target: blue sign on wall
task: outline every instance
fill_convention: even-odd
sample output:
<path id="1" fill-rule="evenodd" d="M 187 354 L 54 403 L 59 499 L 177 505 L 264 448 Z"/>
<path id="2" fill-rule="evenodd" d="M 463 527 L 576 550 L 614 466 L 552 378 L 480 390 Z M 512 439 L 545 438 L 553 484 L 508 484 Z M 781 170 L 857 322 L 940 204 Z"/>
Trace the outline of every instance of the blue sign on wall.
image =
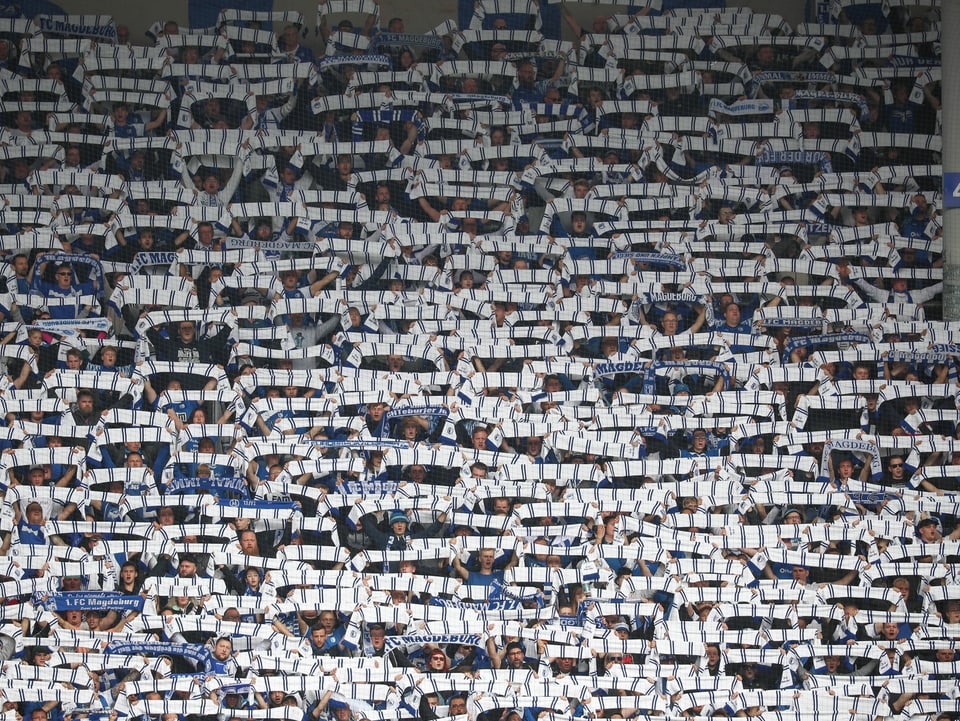
<path id="1" fill-rule="evenodd" d="M 960 208 L 960 172 L 945 172 L 943 186 L 943 204 L 944 208 Z"/>

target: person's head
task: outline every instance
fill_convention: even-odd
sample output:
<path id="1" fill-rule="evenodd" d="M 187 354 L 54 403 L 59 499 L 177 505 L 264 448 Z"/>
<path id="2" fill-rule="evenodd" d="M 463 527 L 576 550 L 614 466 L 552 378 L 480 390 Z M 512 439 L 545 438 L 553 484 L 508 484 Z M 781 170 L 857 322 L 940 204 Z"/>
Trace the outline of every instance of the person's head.
<path id="1" fill-rule="evenodd" d="M 88 415 L 94 412 L 94 396 L 92 391 L 84 389 L 77 391 L 77 406 L 81 413 Z"/>
<path id="2" fill-rule="evenodd" d="M 478 551 L 478 563 L 482 572 L 489 573 L 493 568 L 495 560 L 495 550 L 492 548 L 483 548 Z"/>
<path id="3" fill-rule="evenodd" d="M 191 556 L 185 556 L 187 555 L 181 557 L 179 562 L 177 575 L 181 578 L 192 578 L 196 577 L 197 571 L 197 561 Z"/>
<path id="4" fill-rule="evenodd" d="M 719 222 L 723 224 L 727 224 L 731 222 L 735 217 L 735 213 L 733 207 L 729 206 L 722 206 L 719 210 L 718 214 L 718 218 Z"/>
<path id="5" fill-rule="evenodd" d="M 897 577 L 891 582 L 891 587 L 897 591 L 905 601 L 910 597 L 911 591 L 910 583 L 908 579 L 901 577 Z"/>
<path id="6" fill-rule="evenodd" d="M 803 519 L 802 514 L 798 508 L 790 507 L 785 509 L 782 520 L 784 525 L 799 525 Z"/>
<path id="7" fill-rule="evenodd" d="M 78 349 L 72 348 L 67 351 L 65 360 L 67 369 L 72 370 L 80 370 L 83 363 L 83 359 L 81 353 Z"/>
<path id="8" fill-rule="evenodd" d="M 739 324 L 741 319 L 741 310 L 738 304 L 734 302 L 730 302 L 724 310 L 724 318 L 727 324 L 731 326 L 735 326 Z"/>
<path id="9" fill-rule="evenodd" d="M 196 332 L 196 327 L 194 323 L 189 321 L 181 321 L 177 327 L 178 335 L 181 341 L 188 343 L 192 342 L 194 340 Z"/>
<path id="10" fill-rule="evenodd" d="M 255 532 L 251 530 L 243 530 L 238 535 L 238 540 L 242 552 L 249 555 L 258 555 L 258 540 Z"/>
<path id="11" fill-rule="evenodd" d="M 445 652 L 440 649 L 434 649 L 429 653 L 428 670 L 434 672 L 445 672 L 449 670 L 449 660 Z"/>
<path id="12" fill-rule="evenodd" d="M 525 88 L 529 88 L 533 87 L 536 79 L 536 70 L 532 62 L 521 62 L 517 68 L 517 78 L 519 86 Z"/>
<path id="13" fill-rule="evenodd" d="M 848 458 L 842 458 L 837 465 L 837 476 L 842 480 L 844 480 L 852 478 L 854 474 L 854 465 L 852 459 Z"/>
<path id="14" fill-rule="evenodd" d="M 582 234 L 586 232 L 587 228 L 587 218 L 585 213 L 577 211 L 571 214 L 570 222 L 571 224 L 571 231 L 577 234 Z"/>
<path id="15" fill-rule="evenodd" d="M 493 511 L 493 515 L 503 516 L 508 515 L 512 512 L 512 507 L 510 499 L 503 497 L 498 497 L 493 499 L 492 505 Z"/>
<path id="16" fill-rule="evenodd" d="M 322 648 L 326 642 L 328 634 L 325 628 L 321 625 L 316 625 L 311 629 L 310 638 L 311 642 L 316 646 Z"/>
<path id="17" fill-rule="evenodd" d="M 401 511 L 393 511 L 390 515 L 389 520 L 391 531 L 398 536 L 402 536 L 406 533 L 408 526 L 408 517 Z"/>
<path id="18" fill-rule="evenodd" d="M 809 578 L 809 569 L 804 566 L 798 564 L 793 566 L 791 573 L 792 580 L 799 583 L 806 584 Z"/>
<path id="19" fill-rule="evenodd" d="M 71 266 L 65 263 L 58 266 L 55 270 L 55 280 L 58 287 L 63 288 L 68 288 L 72 285 L 73 275 Z"/>
<path id="20" fill-rule="evenodd" d="M 44 514 L 42 506 L 36 502 L 32 502 L 27 505 L 25 513 L 27 523 L 34 525 L 42 525 L 44 521 Z"/>
<path id="21" fill-rule="evenodd" d="M 941 663 L 952 663 L 956 658 L 956 652 L 951 648 L 940 648 L 935 651 L 935 661 Z"/>
<path id="22" fill-rule="evenodd" d="M 471 437 L 472 448 L 476 450 L 486 450 L 486 445 L 489 434 L 486 428 L 478 427 L 473 430 Z"/>
<path id="23" fill-rule="evenodd" d="M 136 563 L 129 561 L 123 563 L 120 570 L 120 577 L 123 584 L 132 585 L 137 580 L 139 573 Z"/>
<path id="24" fill-rule="evenodd" d="M 329 635 L 337 628 L 337 617 L 335 612 L 329 609 L 321 611 L 319 618 L 320 624 L 324 627 Z"/>
<path id="25" fill-rule="evenodd" d="M 229 659 L 233 651 L 233 646 L 232 641 L 229 637 L 223 636 L 216 640 L 214 645 L 212 655 L 219 661 L 225 661 Z"/>
<path id="26" fill-rule="evenodd" d="M 899 634 L 899 628 L 897 623 L 891 622 L 888 622 L 880 624 L 879 629 L 880 638 L 889 641 L 896 640 Z"/>
<path id="27" fill-rule="evenodd" d="M 369 635 L 371 644 L 376 651 L 383 649 L 385 645 L 386 631 L 384 626 L 380 624 L 374 624 L 369 627 Z"/>
<path id="28" fill-rule="evenodd" d="M 523 644 L 517 641 L 509 643 L 506 648 L 506 659 L 509 666 L 513 668 L 519 668 L 524 664 L 525 654 Z"/>
<path id="29" fill-rule="evenodd" d="M 905 473 L 905 464 L 904 457 L 899 455 L 894 455 L 889 458 L 887 462 L 887 470 L 893 480 L 903 480 Z"/>
<path id="30" fill-rule="evenodd" d="M 942 540 L 942 535 L 939 528 L 939 524 L 936 518 L 929 517 L 921 521 L 918 525 L 917 530 L 917 534 L 921 541 L 925 543 L 934 543 Z"/>
<path id="31" fill-rule="evenodd" d="M 448 704 L 448 714 L 452 716 L 467 714 L 466 698 L 458 695 L 451 698 Z"/>
<path id="32" fill-rule="evenodd" d="M 943 614 L 942 614 L 944 622 L 950 624 L 960 624 L 960 600 L 952 600 L 945 603 Z"/>
<path id="33" fill-rule="evenodd" d="M 144 467 L 144 462 L 143 455 L 139 452 L 134 451 L 127 454 L 124 463 L 125 467 L 130 468 L 140 468 Z"/>

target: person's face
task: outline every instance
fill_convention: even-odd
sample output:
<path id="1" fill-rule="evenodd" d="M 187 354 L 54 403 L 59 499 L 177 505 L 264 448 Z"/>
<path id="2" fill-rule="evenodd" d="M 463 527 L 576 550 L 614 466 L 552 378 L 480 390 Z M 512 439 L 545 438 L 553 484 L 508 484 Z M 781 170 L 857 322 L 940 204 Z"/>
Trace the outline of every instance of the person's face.
<path id="1" fill-rule="evenodd" d="M 80 356 L 71 354 L 67 356 L 66 361 L 66 365 L 68 369 L 75 370 L 79 370 L 82 364 L 82 360 Z"/>
<path id="2" fill-rule="evenodd" d="M 311 641 L 317 646 L 322 646 L 325 644 L 327 637 L 327 630 L 322 626 L 317 626 L 311 630 Z"/>
<path id="3" fill-rule="evenodd" d="M 448 710 L 450 715 L 459 715 L 466 714 L 466 704 L 465 699 L 458 697 L 454 697 L 448 705 Z"/>
<path id="4" fill-rule="evenodd" d="M 173 509 L 166 507 L 160 509 L 157 515 L 158 523 L 163 526 L 172 525 L 175 519 Z"/>
<path id="5" fill-rule="evenodd" d="M 341 155 L 337 161 L 337 169 L 340 174 L 345 176 L 351 174 L 353 171 L 353 164 L 352 157 L 345 155 Z"/>
<path id="6" fill-rule="evenodd" d="M 220 661 L 226 661 L 230 656 L 232 652 L 232 643 L 226 639 L 219 639 L 214 646 L 213 654 L 216 659 Z"/>
<path id="7" fill-rule="evenodd" d="M 195 333 L 195 326 L 191 323 L 181 323 L 178 327 L 178 331 L 180 339 L 185 342 L 190 342 L 193 340 Z"/>
<path id="8" fill-rule="evenodd" d="M 839 657 L 835 656 L 827 656 L 824 660 L 825 666 L 828 672 L 832 674 L 836 672 L 840 665 L 840 661 Z"/>
<path id="9" fill-rule="evenodd" d="M 486 443 L 488 436 L 487 431 L 479 429 L 472 434 L 472 445 L 475 450 L 486 450 Z"/>
<path id="10" fill-rule="evenodd" d="M 522 649 L 518 648 L 512 648 L 507 653 L 507 659 L 509 664 L 514 668 L 519 668 L 522 664 L 524 660 L 524 653 Z"/>
<path id="11" fill-rule="evenodd" d="M 106 350 L 101 353 L 101 359 L 102 365 L 106 366 L 111 367 L 116 365 L 117 357 L 116 352 L 112 350 Z"/>
<path id="12" fill-rule="evenodd" d="M 420 465 L 414 465 L 409 470 L 409 476 L 411 481 L 418 482 L 423 480 L 426 476 L 425 466 Z"/>
<path id="13" fill-rule="evenodd" d="M 336 625 L 336 619 L 335 614 L 331 611 L 323 611 L 320 615 L 320 624 L 324 627 L 328 634 L 332 632 Z"/>
<path id="14" fill-rule="evenodd" d="M 724 312 L 725 319 L 729 325 L 738 325 L 740 322 L 741 315 L 739 306 L 734 303 L 730 303 L 727 307 Z"/>
<path id="15" fill-rule="evenodd" d="M 575 659 L 562 657 L 557 659 L 556 662 L 557 668 L 563 673 L 569 673 L 573 668 L 575 664 Z"/>
<path id="16" fill-rule="evenodd" d="M 947 648 L 945 649 L 937 649 L 935 656 L 936 661 L 942 663 L 948 663 L 953 661 L 955 653 L 952 649 Z"/>
<path id="17" fill-rule="evenodd" d="M 136 577 L 136 569 L 131 566 L 123 566 L 120 572 L 121 580 L 126 584 L 131 584 L 135 581 Z"/>
<path id="18" fill-rule="evenodd" d="M 949 624 L 955 624 L 960 623 L 960 604 L 949 604 L 943 614 L 944 621 Z"/>
<path id="19" fill-rule="evenodd" d="M 898 634 L 898 627 L 896 623 L 884 623 L 881 627 L 881 636 L 887 640 L 895 640 Z"/>
<path id="20" fill-rule="evenodd" d="M 587 225 L 586 219 L 580 215 L 576 215 L 571 218 L 571 229 L 576 233 L 585 233 Z"/>
<path id="21" fill-rule="evenodd" d="M 482 570 L 489 571 L 493 566 L 495 558 L 495 554 L 493 550 L 489 549 L 482 549 L 479 554 L 479 564 Z"/>
<path id="22" fill-rule="evenodd" d="M 529 87 L 533 85 L 536 77 L 536 72 L 532 64 L 524 63 L 518 66 L 517 75 L 520 86 Z"/>
<path id="23" fill-rule="evenodd" d="M 381 420 L 385 412 L 386 408 L 385 404 L 378 403 L 374 403 L 369 407 L 368 412 L 371 419 L 377 422 Z"/>
<path id="24" fill-rule="evenodd" d="M 399 355 L 392 354 L 387 357 L 386 365 L 389 371 L 394 372 L 398 372 L 402 369 L 403 363 L 403 357 Z"/>
<path id="25" fill-rule="evenodd" d="M 494 515 L 508 515 L 510 511 L 510 506 L 508 498 L 496 498 L 493 502 L 493 511 Z"/>
<path id="26" fill-rule="evenodd" d="M 713 665 L 717 664 L 720 659 L 720 653 L 718 648 L 712 646 L 708 646 L 705 653 L 707 660 L 708 664 Z"/>
<path id="27" fill-rule="evenodd" d="M 140 453 L 131 453 L 126 456 L 125 462 L 125 466 L 129 468 L 142 468 L 144 465 L 143 458 Z"/>
<path id="28" fill-rule="evenodd" d="M 260 584 L 260 578 L 259 573 L 255 570 L 251 569 L 246 572 L 245 577 L 246 582 L 248 586 L 252 589 L 257 589 Z"/>
<path id="29" fill-rule="evenodd" d="M 72 278 L 72 272 L 68 269 L 58 269 L 55 274 L 57 283 L 60 288 L 68 288 L 71 286 Z"/>
<path id="30" fill-rule="evenodd" d="M 888 463 L 888 468 L 892 477 L 899 479 L 903 477 L 905 473 L 904 460 L 902 457 L 892 457 Z"/>
<path id="31" fill-rule="evenodd" d="M 213 175 L 207 175 L 203 181 L 203 187 L 204 191 L 210 194 L 215 194 L 219 192 L 220 188 L 220 184 L 218 178 Z"/>
<path id="32" fill-rule="evenodd" d="M 921 540 L 926 543 L 930 543 L 938 541 L 940 535 L 936 525 L 931 523 L 921 527 L 918 533 Z"/>
<path id="33" fill-rule="evenodd" d="M 439 670 L 444 668 L 446 664 L 445 654 L 441 653 L 433 653 L 430 657 L 430 668 L 433 670 Z"/>
<path id="34" fill-rule="evenodd" d="M 18 277 L 25 277 L 29 269 L 28 257 L 21 255 L 17 255 L 13 260 L 12 266 L 15 272 Z"/>
<path id="35" fill-rule="evenodd" d="M 181 578 L 192 578 L 196 576 L 197 568 L 196 564 L 194 562 L 182 559 L 178 567 L 178 576 Z"/>
<path id="36" fill-rule="evenodd" d="M 809 571 L 805 567 L 799 566 L 794 566 L 792 570 L 792 579 L 797 582 L 806 583 L 809 576 Z"/>
<path id="37" fill-rule="evenodd" d="M 251 532 L 243 532 L 239 539 L 240 546 L 242 551 L 247 554 L 253 554 L 257 549 L 257 538 L 255 534 Z"/>
<path id="38" fill-rule="evenodd" d="M 721 223 L 726 224 L 730 222 L 735 216 L 734 211 L 730 208 L 725 207 L 720 209 L 718 214 L 718 218 Z"/>
<path id="39" fill-rule="evenodd" d="M 838 476 L 842 479 L 848 479 L 852 477 L 853 473 L 853 462 L 844 458 L 838 465 Z"/>
<path id="40" fill-rule="evenodd" d="M 92 397 L 87 395 L 83 395 L 78 398 L 77 403 L 78 407 L 82 413 L 87 414 L 92 413 L 93 409 L 93 401 Z"/>
<path id="41" fill-rule="evenodd" d="M 904 600 L 908 599 L 910 592 L 910 585 L 908 581 L 902 579 L 894 580 L 893 588 L 899 592 L 901 596 Z"/>
<path id="42" fill-rule="evenodd" d="M 27 523 L 34 525 L 40 525 L 43 521 L 43 514 L 42 510 L 38 504 L 30 504 L 27 508 L 26 513 Z M 40 471 L 42 477 L 42 470 L 41 472 Z"/>

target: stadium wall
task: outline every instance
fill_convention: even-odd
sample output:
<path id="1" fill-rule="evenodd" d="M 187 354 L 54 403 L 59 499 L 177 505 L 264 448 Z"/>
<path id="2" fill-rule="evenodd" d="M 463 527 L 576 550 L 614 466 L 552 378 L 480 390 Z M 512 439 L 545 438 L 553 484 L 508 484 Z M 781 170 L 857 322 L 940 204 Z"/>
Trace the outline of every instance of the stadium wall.
<path id="1" fill-rule="evenodd" d="M 126 24 L 130 29 L 133 42 L 145 42 L 143 32 L 157 19 L 172 19 L 187 25 L 192 5 L 195 12 L 200 4 L 208 7 L 252 7 L 251 3 L 240 0 L 175 0 L 162 3 L 131 2 L 127 0 L 59 0 L 58 4 L 67 12 L 74 14 L 111 14 L 117 24 Z M 422 33 L 435 27 L 448 18 L 458 18 L 459 0 L 428 0 L 424 2 L 409 0 L 381 0 L 381 13 L 384 20 L 395 16 L 404 17 L 407 32 Z M 803 21 L 804 3 L 784 3 L 778 0 L 754 0 L 747 2 L 728 1 L 728 6 L 749 6 L 758 12 L 781 14 L 793 27 Z M 274 2 L 274 10 L 298 10 L 303 14 L 311 28 L 310 36 L 302 43 L 316 51 L 319 47 L 319 38 L 311 32 L 316 19 L 317 0 L 302 0 L 293 2 Z M 574 14 L 586 18 L 594 8 L 590 6 L 573 8 Z M 564 39 L 573 39 L 569 29 L 564 26 Z M 257 2 L 257 8 L 265 4 Z"/>

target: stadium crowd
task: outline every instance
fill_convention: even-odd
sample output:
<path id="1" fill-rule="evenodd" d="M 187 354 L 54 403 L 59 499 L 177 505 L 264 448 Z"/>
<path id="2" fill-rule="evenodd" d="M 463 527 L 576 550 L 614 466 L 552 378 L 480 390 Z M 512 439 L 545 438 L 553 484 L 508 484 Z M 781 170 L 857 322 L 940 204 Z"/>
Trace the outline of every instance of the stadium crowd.
<path id="1" fill-rule="evenodd" d="M 371 0 L 325 0 L 313 24 L 297 13 L 224 10 L 214 28 L 156 22 L 144 43 L 106 16 L 0 17 L 0 226 L 3 383 L 0 674 L 4 721 L 466 719 L 477 721 L 596 718 L 960 719 L 958 325 L 941 321 L 940 17 L 936 2 L 832 3 L 830 17 L 800 26 L 746 9 L 666 9 L 656 0 L 593 19 L 591 3 L 554 5 L 572 41 L 546 36 L 542 10 L 533 0 L 480 0 L 470 23 L 413 34 Z"/>

